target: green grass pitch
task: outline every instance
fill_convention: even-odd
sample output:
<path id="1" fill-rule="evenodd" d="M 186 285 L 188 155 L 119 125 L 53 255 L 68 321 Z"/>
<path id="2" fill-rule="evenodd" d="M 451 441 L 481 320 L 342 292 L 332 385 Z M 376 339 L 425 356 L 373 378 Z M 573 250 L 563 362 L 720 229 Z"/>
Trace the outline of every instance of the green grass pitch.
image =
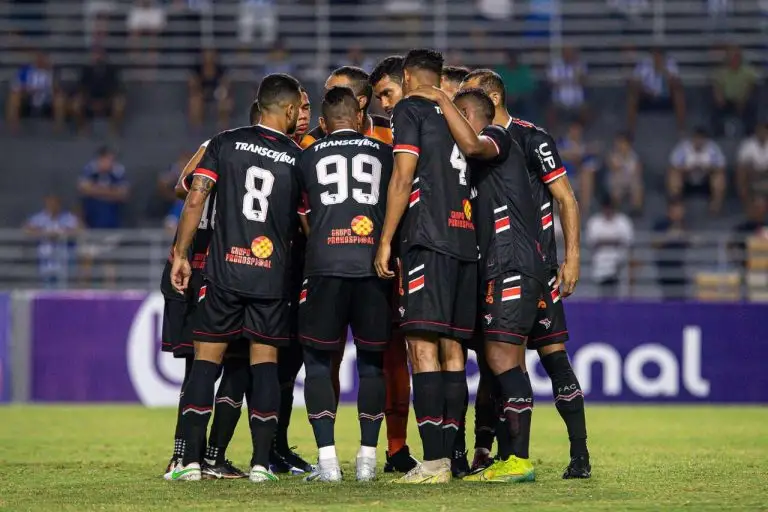
<path id="1" fill-rule="evenodd" d="M 245 480 L 166 483 L 160 478 L 172 446 L 173 410 L 130 406 L 13 406 L 0 408 L 0 509 L 11 510 L 259 510 L 408 511 L 531 510 L 584 511 L 605 510 L 768 510 L 768 408 L 649 406 L 628 407 L 592 406 L 587 412 L 594 477 L 589 481 L 563 481 L 560 476 L 567 459 L 568 447 L 564 427 L 552 405 L 540 402 L 535 411 L 531 452 L 537 471 L 536 483 L 512 485 L 473 484 L 456 481 L 444 486 L 397 486 L 389 484 L 390 476 L 382 474 L 377 483 L 306 484 L 296 477 L 285 477 L 275 485 L 254 485 Z M 354 474 L 352 464 L 359 440 L 354 408 L 341 409 L 337 423 L 337 443 L 347 479 Z M 314 459 L 313 441 L 304 411 L 296 410 L 290 437 L 304 455 Z M 228 455 L 240 466 L 246 466 L 250 452 L 247 428 L 242 420 Z M 411 426 L 410 443 L 417 453 L 420 445 L 415 425 Z M 378 458 L 383 463 L 383 445 Z"/>

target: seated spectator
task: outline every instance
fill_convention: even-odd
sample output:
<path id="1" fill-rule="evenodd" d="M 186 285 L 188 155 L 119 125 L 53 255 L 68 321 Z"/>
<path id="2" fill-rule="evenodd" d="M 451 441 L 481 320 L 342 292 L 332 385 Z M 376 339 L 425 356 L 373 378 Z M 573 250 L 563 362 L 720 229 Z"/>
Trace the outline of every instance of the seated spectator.
<path id="1" fill-rule="evenodd" d="M 164 30 L 166 23 L 166 14 L 163 8 L 155 3 L 153 0 L 136 0 L 134 5 L 129 11 L 126 23 L 132 47 L 138 52 L 133 54 L 134 59 L 149 60 L 148 64 L 155 64 L 157 57 L 157 36 Z"/>
<path id="2" fill-rule="evenodd" d="M 157 185 L 157 189 L 158 195 L 164 205 L 165 210 L 170 207 L 178 200 L 174 189 L 182 172 L 192 155 L 186 151 L 181 153 L 175 162 L 165 171 L 158 176 Z"/>
<path id="3" fill-rule="evenodd" d="M 578 119 L 585 125 L 589 110 L 586 101 L 584 85 L 586 81 L 587 71 L 586 64 L 581 60 L 577 51 L 574 47 L 567 46 L 562 49 L 562 57 L 552 62 L 548 72 L 548 78 L 552 93 L 552 99 L 549 107 L 548 118 L 549 126 L 555 128 L 560 114 L 565 114 L 568 120 Z"/>
<path id="4" fill-rule="evenodd" d="M 612 298 L 618 297 L 620 279 L 622 273 L 629 264 L 630 257 L 629 251 L 634 239 L 634 231 L 632 222 L 629 217 L 618 211 L 610 198 L 606 196 L 602 201 L 600 212 L 596 213 L 589 218 L 586 225 L 585 238 L 592 251 L 592 276 L 599 289 L 601 297 Z"/>
<path id="5" fill-rule="evenodd" d="M 576 191 L 580 209 L 586 217 L 590 212 L 595 189 L 595 175 L 598 169 L 598 160 L 596 156 L 598 152 L 597 144 L 586 142 L 584 135 L 584 126 L 578 121 L 574 121 L 569 126 L 564 137 L 560 138 L 557 142 L 557 147 L 567 171 L 573 187 Z"/>
<path id="6" fill-rule="evenodd" d="M 686 286 L 688 281 L 685 269 L 685 252 L 689 245 L 689 236 L 685 224 L 685 205 L 680 199 L 674 199 L 669 202 L 666 216 L 655 223 L 654 228 L 655 235 L 653 245 L 657 253 L 656 263 L 657 271 L 657 281 L 666 300 L 680 300 L 686 297 Z"/>
<path id="7" fill-rule="evenodd" d="M 507 108 L 516 117 L 530 120 L 535 114 L 533 111 L 534 103 L 534 96 L 536 88 L 536 80 L 530 66 L 519 61 L 519 54 L 513 50 L 506 53 L 506 59 L 505 63 L 496 68 L 496 72 L 500 75 L 506 87 L 507 99 Z"/>
<path id="8" fill-rule="evenodd" d="M 190 124 L 197 129 L 203 126 L 206 104 L 215 103 L 218 117 L 219 129 L 223 130 L 227 127 L 233 106 L 233 102 L 230 93 L 230 83 L 225 68 L 219 63 L 215 49 L 205 49 L 202 53 L 200 63 L 193 69 L 189 79 L 189 112 Z"/>
<path id="9" fill-rule="evenodd" d="M 737 172 L 736 177 L 739 195 L 744 205 L 748 205 L 751 197 L 756 196 L 768 197 L 768 121 L 764 121 L 757 126 L 755 135 L 742 142 L 738 152 Z"/>
<path id="10" fill-rule="evenodd" d="M 278 40 L 267 55 L 267 61 L 263 69 L 263 74 L 264 76 L 275 73 L 279 73 L 294 74 L 295 68 L 291 61 L 287 50 L 283 43 Z"/>
<path id="11" fill-rule="evenodd" d="M 705 129 L 697 128 L 689 139 L 685 139 L 679 142 L 672 151 L 670 158 L 670 166 L 667 178 L 667 190 L 669 197 L 682 198 L 688 198 L 700 195 L 708 196 L 711 212 L 715 214 L 720 212 L 725 194 L 725 171 L 726 163 L 724 154 L 715 141 L 709 138 Z"/>
<path id="12" fill-rule="evenodd" d="M 43 284 L 47 287 L 54 287 L 64 283 L 70 273 L 72 260 L 72 251 L 75 245 L 74 239 L 80 228 L 80 222 L 75 215 L 67 211 L 63 210 L 60 198 L 53 193 L 45 197 L 43 210 L 30 217 L 24 226 L 24 232 L 39 239 L 38 249 L 39 271 Z"/>
<path id="13" fill-rule="evenodd" d="M 102 117 L 109 116 L 111 120 L 111 126 L 114 133 L 118 133 L 122 121 L 125 105 L 125 99 L 122 92 L 119 71 L 116 66 L 108 62 L 106 52 L 100 48 L 92 51 L 91 63 L 83 67 L 80 72 L 78 88 L 74 98 L 72 107 L 78 126 L 81 131 L 85 128 L 86 118 Z"/>
<path id="14" fill-rule="evenodd" d="M 78 190 L 82 199 L 83 218 L 86 227 L 90 229 L 116 229 L 121 227 L 121 206 L 128 200 L 129 190 L 123 165 L 117 162 L 115 153 L 107 147 L 102 147 L 97 153 L 96 157 L 85 166 L 78 185 Z"/>
<path id="15" fill-rule="evenodd" d="M 747 213 L 747 219 L 735 227 L 735 232 L 745 237 L 758 235 L 763 236 L 768 235 L 768 200 L 762 196 L 756 196 L 751 199 Z"/>
<path id="16" fill-rule="evenodd" d="M 678 128 L 681 132 L 685 127 L 685 99 L 684 90 L 679 75 L 677 64 L 671 57 L 666 56 L 662 48 L 655 48 L 650 57 L 639 62 L 635 68 L 633 75 L 629 83 L 628 108 L 628 127 L 631 133 L 635 131 L 638 112 L 643 111 L 673 111 L 676 117 Z"/>
<path id="17" fill-rule="evenodd" d="M 633 148 L 631 137 L 626 133 L 620 133 L 615 137 L 613 145 L 606 158 L 606 167 L 607 171 L 606 182 L 606 187 L 615 205 L 626 204 L 628 199 L 632 214 L 638 214 L 642 211 L 644 189 L 642 164 L 639 157 Z"/>
<path id="18" fill-rule="evenodd" d="M 733 136 L 733 130 L 725 128 L 731 118 L 737 118 L 742 124 L 741 130 L 749 134 L 754 130 L 757 110 L 757 98 L 756 91 L 758 83 L 758 74 L 754 68 L 743 62 L 741 49 L 732 45 L 727 49 L 724 65 L 716 71 L 713 77 L 713 93 L 714 103 L 712 123 L 716 135 L 722 135 L 728 131 L 729 136 Z"/>
<path id="19" fill-rule="evenodd" d="M 271 46 L 275 41 L 277 37 L 278 25 L 278 12 L 275 0 L 240 0 L 240 5 L 238 21 L 238 36 L 240 43 L 247 45 L 254 41 L 254 33 L 257 29 L 261 36 L 260 41 L 262 45 Z"/>
<path id="20" fill-rule="evenodd" d="M 66 111 L 66 100 L 65 96 L 58 86 L 57 79 L 50 61 L 47 55 L 40 51 L 34 53 L 33 62 L 20 67 L 12 83 L 9 95 L 6 104 L 6 117 L 10 128 L 14 131 L 18 130 L 20 117 L 53 117 L 57 131 L 63 127 Z"/>

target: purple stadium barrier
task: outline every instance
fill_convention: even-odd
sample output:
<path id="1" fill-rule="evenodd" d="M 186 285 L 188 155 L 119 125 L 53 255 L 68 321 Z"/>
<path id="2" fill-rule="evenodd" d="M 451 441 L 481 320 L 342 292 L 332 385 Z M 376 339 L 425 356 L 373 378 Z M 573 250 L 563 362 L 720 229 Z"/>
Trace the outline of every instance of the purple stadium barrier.
<path id="1" fill-rule="evenodd" d="M 761 352 L 768 344 L 768 326 L 765 322 L 766 306 L 754 304 L 700 304 L 577 302 L 569 301 L 566 306 L 572 341 L 568 343 L 575 370 L 590 401 L 625 402 L 768 402 L 768 374 Z M 184 365 L 159 351 L 163 304 L 160 294 L 130 293 L 85 293 L 81 294 L 41 294 L 32 301 L 32 399 L 39 401 L 110 402 L 141 402 L 152 406 L 175 405 Z M 342 401 L 353 402 L 357 385 L 354 368 L 354 347 L 349 343 L 341 373 Z M 528 359 L 535 393 L 543 399 L 551 396 L 550 384 L 535 356 L 532 352 Z M 477 365 L 470 363 L 468 371 L 471 391 L 477 387 Z M 298 404 L 304 399 L 300 379 L 296 392 Z M 0 336 L 0 358 L 4 341 Z"/>

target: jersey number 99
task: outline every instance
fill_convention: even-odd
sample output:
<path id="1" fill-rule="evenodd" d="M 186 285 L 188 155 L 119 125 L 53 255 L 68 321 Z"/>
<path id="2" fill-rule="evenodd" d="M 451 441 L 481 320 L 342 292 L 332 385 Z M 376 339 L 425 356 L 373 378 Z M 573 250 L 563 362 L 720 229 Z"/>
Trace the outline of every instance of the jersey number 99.
<path id="1" fill-rule="evenodd" d="M 349 159 L 339 154 L 322 157 L 316 165 L 318 183 L 322 185 L 336 185 L 336 192 L 325 191 L 320 194 L 320 200 L 325 205 L 331 205 L 343 203 L 349 196 Z M 370 185 L 370 192 L 366 193 L 362 188 L 352 188 L 352 196 L 355 201 L 362 204 L 374 205 L 378 203 L 380 187 L 382 165 L 379 159 L 374 156 L 361 153 L 351 158 L 351 175 L 356 182 Z"/>

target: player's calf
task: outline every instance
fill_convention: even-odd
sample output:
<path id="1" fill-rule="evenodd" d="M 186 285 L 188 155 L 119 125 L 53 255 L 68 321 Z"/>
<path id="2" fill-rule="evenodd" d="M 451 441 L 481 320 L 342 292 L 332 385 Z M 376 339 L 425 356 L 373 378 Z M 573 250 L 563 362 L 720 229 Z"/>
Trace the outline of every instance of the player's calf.
<path id="1" fill-rule="evenodd" d="M 358 481 L 371 481 L 375 479 L 376 473 L 376 449 L 384 416 L 385 396 L 386 391 L 383 370 L 383 352 L 358 350 L 357 367 L 360 382 L 358 396 L 358 409 L 361 437 L 361 445 L 356 458 L 356 477 Z"/>

